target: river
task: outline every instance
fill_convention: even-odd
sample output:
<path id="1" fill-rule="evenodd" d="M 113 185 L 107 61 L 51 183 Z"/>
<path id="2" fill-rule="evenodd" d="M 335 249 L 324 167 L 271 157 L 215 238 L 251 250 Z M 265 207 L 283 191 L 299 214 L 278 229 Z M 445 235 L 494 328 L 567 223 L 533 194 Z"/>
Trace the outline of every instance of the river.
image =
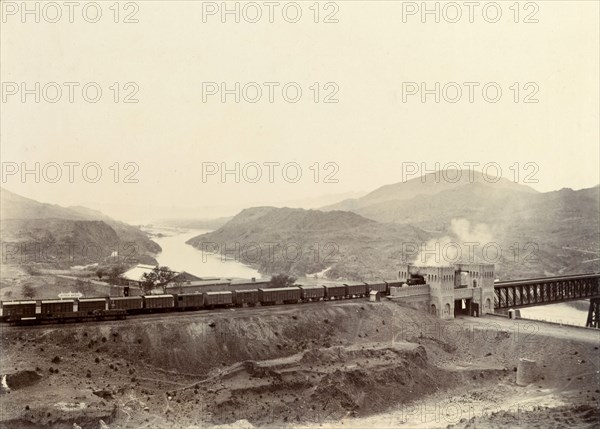
<path id="1" fill-rule="evenodd" d="M 538 320 L 578 326 L 585 326 L 587 320 L 587 305 L 589 305 L 589 301 L 579 301 L 572 303 L 562 303 L 546 305 L 521 309 L 521 317 Z M 587 302 L 585 306 L 580 303 Z M 581 308 L 586 308 L 585 311 Z"/>
<path id="2" fill-rule="evenodd" d="M 156 256 L 159 265 L 166 266 L 175 271 L 185 271 L 196 276 L 201 277 L 238 278 L 260 278 L 263 276 L 256 270 L 235 260 L 223 260 L 220 255 L 207 254 L 187 244 L 186 241 L 193 237 L 211 231 L 205 230 L 188 230 L 169 228 L 154 227 L 145 231 L 156 234 L 160 233 L 163 236 L 153 236 L 152 240 L 159 244 L 162 248 L 162 252 Z"/>

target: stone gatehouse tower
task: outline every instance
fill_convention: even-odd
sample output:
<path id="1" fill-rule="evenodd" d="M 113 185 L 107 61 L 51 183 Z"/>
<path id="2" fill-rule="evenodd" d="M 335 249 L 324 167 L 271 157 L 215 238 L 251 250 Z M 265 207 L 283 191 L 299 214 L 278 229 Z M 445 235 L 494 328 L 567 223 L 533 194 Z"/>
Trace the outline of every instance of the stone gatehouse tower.
<path id="1" fill-rule="evenodd" d="M 404 283 L 401 287 L 391 288 L 391 298 L 401 300 L 406 299 L 408 303 L 418 304 L 419 308 L 425 309 L 443 319 L 453 319 L 457 313 L 475 316 L 494 312 L 494 265 L 490 264 L 468 263 L 470 264 L 456 264 L 452 266 L 418 266 L 408 265 L 406 269 L 399 272 L 399 277 Z"/>

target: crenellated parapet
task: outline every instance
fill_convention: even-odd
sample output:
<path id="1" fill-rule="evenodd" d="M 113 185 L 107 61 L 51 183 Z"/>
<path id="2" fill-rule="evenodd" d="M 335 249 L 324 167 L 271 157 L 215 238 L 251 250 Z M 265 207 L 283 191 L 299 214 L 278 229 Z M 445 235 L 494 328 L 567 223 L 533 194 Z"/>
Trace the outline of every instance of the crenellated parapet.
<path id="1" fill-rule="evenodd" d="M 407 265 L 406 269 L 400 270 L 399 278 L 404 281 L 403 287 L 391 292 L 391 298 L 400 300 L 404 298 L 413 297 L 413 301 L 418 296 L 423 302 L 426 296 L 422 290 L 414 294 L 401 290 L 405 287 L 414 288 L 426 285 L 429 292 L 426 305 L 429 312 L 443 319 L 453 319 L 456 313 L 479 315 L 493 312 L 494 294 L 494 264 L 471 263 L 469 264 L 456 264 L 452 266 L 425 266 Z"/>

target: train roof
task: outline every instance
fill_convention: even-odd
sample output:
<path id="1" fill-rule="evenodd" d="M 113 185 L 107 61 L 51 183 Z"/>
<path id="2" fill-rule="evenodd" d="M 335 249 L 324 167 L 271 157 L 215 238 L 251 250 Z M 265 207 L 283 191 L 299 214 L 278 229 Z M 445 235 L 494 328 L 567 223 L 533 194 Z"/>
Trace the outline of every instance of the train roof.
<path id="1" fill-rule="evenodd" d="M 128 297 L 112 297 L 109 299 L 114 300 L 140 300 L 143 298 L 140 296 L 130 296 Z"/>
<path id="2" fill-rule="evenodd" d="M 106 298 L 79 298 L 78 301 L 83 302 L 95 302 L 106 301 Z"/>
<path id="3" fill-rule="evenodd" d="M 299 285 L 298 287 L 302 288 L 303 289 L 322 289 L 323 287 L 323 285 Z"/>
<path id="4" fill-rule="evenodd" d="M 239 290 L 235 290 L 235 292 L 257 292 L 260 290 L 258 289 L 243 289 Z"/>
<path id="5" fill-rule="evenodd" d="M 42 304 L 49 303 L 74 303 L 74 300 L 70 299 L 64 299 L 66 300 L 58 299 L 51 299 L 49 300 L 42 300 L 41 302 Z"/>
<path id="6" fill-rule="evenodd" d="M 205 294 L 210 295 L 228 294 L 232 294 L 232 292 L 230 291 L 207 291 L 209 292 L 204 292 Z"/>
<path id="7" fill-rule="evenodd" d="M 27 304 L 29 305 L 38 303 L 35 301 L 9 301 L 7 302 L 2 302 L 2 306 L 13 305 L 23 305 Z"/>
<path id="8" fill-rule="evenodd" d="M 164 298 L 171 298 L 175 297 L 171 294 L 163 294 L 159 295 L 145 295 L 144 298 L 147 299 Z"/>
<path id="9" fill-rule="evenodd" d="M 345 285 L 343 284 L 323 284 L 325 285 L 321 285 L 327 288 L 340 287 L 345 287 Z"/>
<path id="10" fill-rule="evenodd" d="M 298 291 L 301 289 L 297 286 L 293 286 L 291 287 L 273 288 L 264 288 L 258 289 L 261 291 L 287 291 L 294 290 Z"/>
<path id="11" fill-rule="evenodd" d="M 363 286 L 368 284 L 366 282 L 358 281 L 356 282 L 348 282 L 343 284 L 346 286 Z"/>

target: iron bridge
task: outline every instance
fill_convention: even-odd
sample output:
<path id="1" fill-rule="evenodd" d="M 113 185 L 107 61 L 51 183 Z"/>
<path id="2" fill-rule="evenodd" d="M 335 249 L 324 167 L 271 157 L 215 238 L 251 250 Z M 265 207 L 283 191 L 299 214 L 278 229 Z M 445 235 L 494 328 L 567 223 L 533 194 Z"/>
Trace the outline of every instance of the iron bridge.
<path id="1" fill-rule="evenodd" d="M 600 273 L 571 275 L 509 281 L 495 282 L 494 287 L 495 291 L 494 306 L 495 310 L 519 308 L 586 299 L 590 299 L 590 308 L 587 326 L 599 328 L 599 322 L 598 308 L 600 301 Z"/>

